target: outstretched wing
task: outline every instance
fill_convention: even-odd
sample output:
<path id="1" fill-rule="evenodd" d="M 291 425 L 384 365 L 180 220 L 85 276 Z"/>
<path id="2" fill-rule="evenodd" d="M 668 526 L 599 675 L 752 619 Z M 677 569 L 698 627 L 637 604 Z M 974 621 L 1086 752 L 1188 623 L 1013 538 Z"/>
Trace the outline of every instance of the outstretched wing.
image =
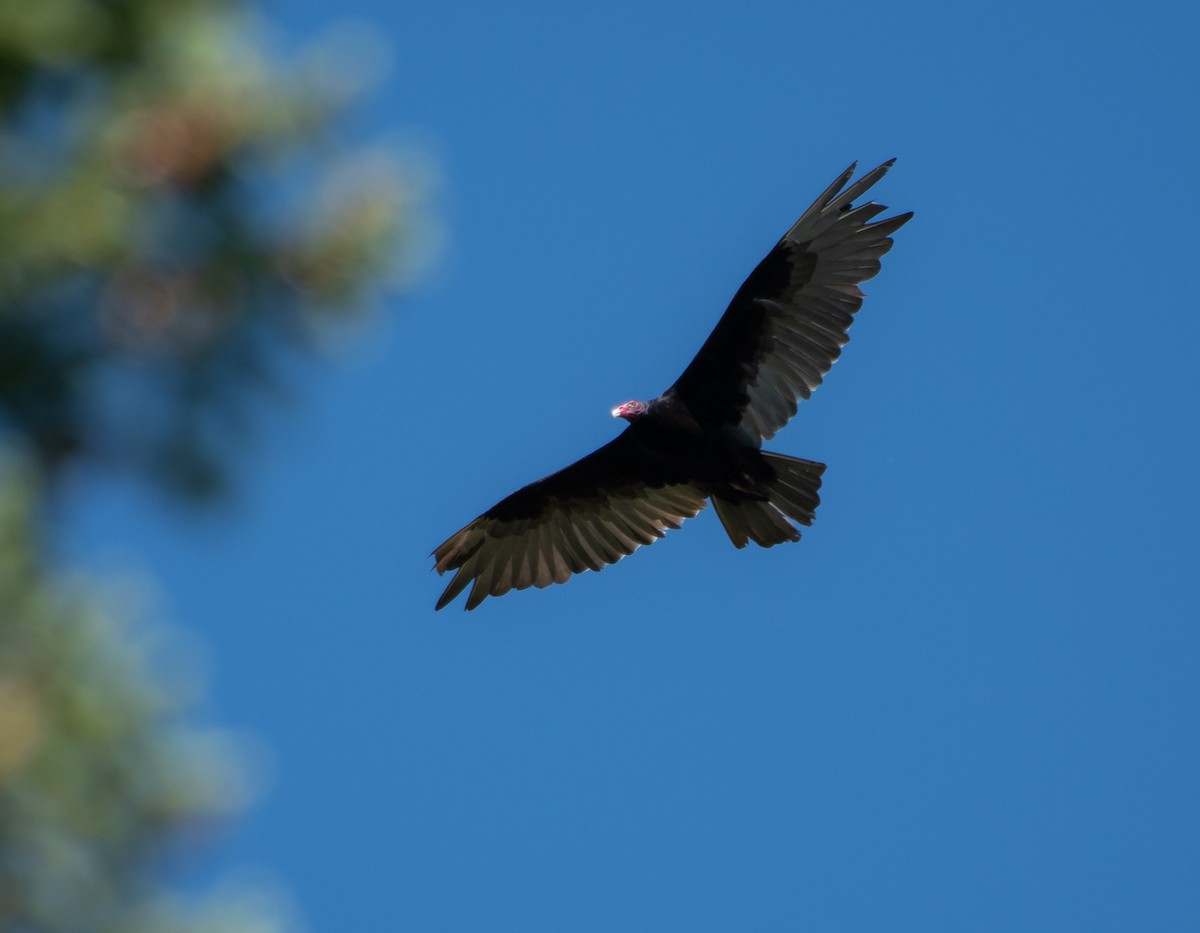
<path id="1" fill-rule="evenodd" d="M 499 596 L 511 590 L 566 582 L 572 574 L 591 569 L 597 571 L 661 537 L 667 528 L 678 528 L 683 520 L 694 516 L 705 506 L 706 492 L 653 457 L 631 437 L 632 427 L 578 462 L 512 493 L 434 550 L 437 573 L 456 572 L 435 607 L 440 610 L 471 584 L 466 609 L 473 609 L 489 596 Z"/>
<path id="2" fill-rule="evenodd" d="M 807 210 L 743 283 L 711 335 L 676 383 L 668 390 L 687 406 L 696 420 L 711 427 L 741 425 L 769 440 L 796 413 L 798 401 L 809 397 L 835 362 L 848 339 L 847 331 L 865 295 L 857 285 L 880 272 L 880 259 L 892 246 L 890 235 L 910 219 L 912 212 L 871 223 L 887 207 L 871 202 L 855 207 L 852 202 L 882 177 L 894 162 L 893 158 L 846 188 L 857 166 L 853 163 Z"/>

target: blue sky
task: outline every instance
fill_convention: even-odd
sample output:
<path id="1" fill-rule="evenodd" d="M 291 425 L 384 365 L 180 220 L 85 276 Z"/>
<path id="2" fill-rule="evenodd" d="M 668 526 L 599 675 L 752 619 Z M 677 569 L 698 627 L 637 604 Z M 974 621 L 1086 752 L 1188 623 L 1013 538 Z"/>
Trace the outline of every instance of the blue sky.
<path id="1" fill-rule="evenodd" d="M 259 736 L 274 762 L 268 792 L 218 850 L 221 870 L 267 869 L 293 892 L 312 930 L 1195 930 L 1200 924 L 1198 459 L 1195 264 L 1197 13 L 1189 4 L 753 4 L 457 5 L 346 0 L 340 10 L 376 23 L 395 48 L 396 66 L 351 130 L 365 139 L 395 132 L 424 140 L 443 173 L 438 202 L 449 238 L 437 267 L 331 364 L 305 375 L 302 403 L 283 412 L 245 472 L 243 504 L 218 520 L 183 521 L 121 485 L 95 484 L 71 530 L 74 551 L 97 566 L 140 566 L 156 580 L 170 615 L 209 645 L 213 719 Z M 771 448 L 829 463 L 817 522 L 798 545 L 734 551 L 711 511 L 604 573 L 433 615 L 440 584 L 426 556 L 437 543 L 509 491 L 588 452 L 618 431 L 608 409 L 664 390 L 697 350 L 742 279 L 817 193 L 853 159 L 867 166 L 900 158 L 875 195 L 898 211 L 916 210 L 869 292 L 842 361 Z M 327 4 L 275 2 L 267 8 L 290 41 L 334 22 Z"/>

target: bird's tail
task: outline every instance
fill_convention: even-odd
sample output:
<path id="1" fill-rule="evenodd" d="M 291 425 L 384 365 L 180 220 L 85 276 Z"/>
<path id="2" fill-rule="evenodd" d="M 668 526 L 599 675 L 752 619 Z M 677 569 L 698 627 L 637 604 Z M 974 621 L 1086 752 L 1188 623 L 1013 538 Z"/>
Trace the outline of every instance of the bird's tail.
<path id="1" fill-rule="evenodd" d="M 789 518 L 803 525 L 811 525 L 819 502 L 818 492 L 825 467 L 822 463 L 775 453 L 762 452 L 762 456 L 773 470 L 776 478 L 765 484 L 769 494 L 766 499 L 732 499 L 713 496 L 715 510 L 732 542 L 737 548 L 744 548 L 750 539 L 766 548 L 782 542 L 800 540 L 800 533 Z"/>

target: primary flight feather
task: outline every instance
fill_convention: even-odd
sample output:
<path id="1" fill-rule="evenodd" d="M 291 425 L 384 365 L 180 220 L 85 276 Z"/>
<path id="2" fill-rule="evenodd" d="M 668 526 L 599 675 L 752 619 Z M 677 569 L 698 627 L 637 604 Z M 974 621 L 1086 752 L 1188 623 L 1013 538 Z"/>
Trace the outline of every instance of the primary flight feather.
<path id="1" fill-rule="evenodd" d="M 562 583 L 577 571 L 601 570 L 700 512 L 710 498 L 732 544 L 741 549 L 750 539 L 765 547 L 801 538 L 795 524 L 812 525 L 825 464 L 761 450 L 761 441 L 772 438 L 796 412 L 799 400 L 809 397 L 839 356 L 864 295 L 858 284 L 878 274 L 881 258 L 892 246 L 891 235 L 912 217 L 911 212 L 874 222 L 885 206 L 872 202 L 853 205 L 896 161 L 892 159 L 850 184 L 856 165 L 851 165 L 819 196 L 743 283 L 710 336 L 675 384 L 653 401 L 622 403 L 611 413 L 630 422 L 624 432 L 583 459 L 506 497 L 433 551 L 437 573 L 455 572 L 435 608 L 440 610 L 470 586 L 466 609 L 513 589 Z"/>

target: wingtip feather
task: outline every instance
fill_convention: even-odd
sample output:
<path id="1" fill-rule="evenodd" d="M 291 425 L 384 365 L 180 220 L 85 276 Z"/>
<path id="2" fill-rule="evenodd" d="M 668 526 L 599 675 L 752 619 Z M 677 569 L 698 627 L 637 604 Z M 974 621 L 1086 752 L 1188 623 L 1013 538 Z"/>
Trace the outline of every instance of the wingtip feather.
<path id="1" fill-rule="evenodd" d="M 435 607 L 435 611 L 439 611 L 455 599 L 466 587 L 474 578 L 466 574 L 460 569 L 451 580 L 443 592 Z"/>

